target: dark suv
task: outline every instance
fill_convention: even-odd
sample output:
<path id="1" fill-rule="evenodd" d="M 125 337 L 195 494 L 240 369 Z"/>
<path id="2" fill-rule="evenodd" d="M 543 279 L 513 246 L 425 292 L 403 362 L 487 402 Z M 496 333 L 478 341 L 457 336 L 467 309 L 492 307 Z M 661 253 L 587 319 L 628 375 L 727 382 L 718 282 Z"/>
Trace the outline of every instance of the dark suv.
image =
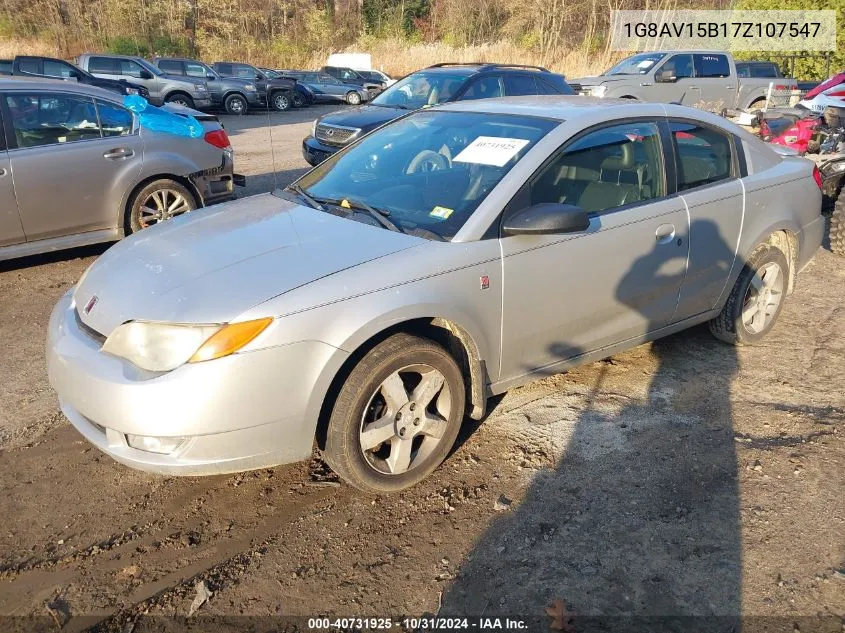
<path id="1" fill-rule="evenodd" d="M 225 77 L 204 63 L 196 60 L 184 58 L 153 58 L 152 62 L 161 70 L 169 74 L 194 77 L 206 80 L 213 106 L 224 108 L 227 113 L 233 115 L 245 115 L 249 107 L 257 108 L 262 105 L 258 89 L 252 80 L 235 77 Z"/>
<path id="2" fill-rule="evenodd" d="M 296 80 L 288 77 L 271 78 L 253 65 L 237 62 L 215 62 L 212 66 L 215 71 L 225 77 L 233 77 L 248 80 L 256 85 L 261 103 L 268 103 L 271 108 L 278 111 L 289 110 L 293 105 L 296 88 Z"/>
<path id="3" fill-rule="evenodd" d="M 406 111 L 451 101 L 523 95 L 569 95 L 574 94 L 562 75 L 554 74 L 543 67 L 485 63 L 463 64 L 442 63 L 410 74 L 388 88 L 368 104 L 328 114 L 316 120 L 311 134 L 303 140 L 303 156 L 310 165 L 317 165 L 339 149 L 376 128 L 403 115 Z"/>

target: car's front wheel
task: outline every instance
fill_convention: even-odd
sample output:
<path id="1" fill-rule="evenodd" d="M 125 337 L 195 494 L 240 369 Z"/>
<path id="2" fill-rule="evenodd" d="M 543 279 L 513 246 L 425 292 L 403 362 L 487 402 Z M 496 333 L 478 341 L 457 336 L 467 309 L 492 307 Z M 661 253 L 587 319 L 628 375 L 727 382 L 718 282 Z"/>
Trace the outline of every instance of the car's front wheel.
<path id="1" fill-rule="evenodd" d="M 737 345 L 754 344 L 758 342 L 771 330 L 780 314 L 788 287 L 790 272 L 789 263 L 783 252 L 773 245 L 766 243 L 758 246 L 749 257 L 736 281 L 720 314 L 710 321 L 710 329 L 714 336 L 725 342 Z"/>
<path id="2" fill-rule="evenodd" d="M 292 100 L 288 94 L 284 92 L 277 92 L 272 95 L 271 100 L 271 104 L 274 110 L 279 111 L 285 111 L 291 108 L 291 104 Z"/>
<path id="3" fill-rule="evenodd" d="M 224 106 L 227 114 L 234 115 L 244 115 L 247 111 L 247 102 L 245 98 L 238 94 L 232 94 L 225 99 Z"/>
<path id="4" fill-rule="evenodd" d="M 361 102 L 361 95 L 354 91 L 347 92 L 346 99 L 347 103 L 351 105 L 359 105 Z"/>
<path id="5" fill-rule="evenodd" d="M 444 347 L 431 340 L 402 333 L 391 336 L 372 348 L 352 370 L 340 389 L 331 412 L 326 435 L 325 458 L 329 465 L 351 485 L 365 491 L 377 493 L 398 491 L 416 484 L 437 468 L 448 455 L 455 441 L 464 415 L 465 403 L 464 379 L 459 365 Z"/>
<path id="6" fill-rule="evenodd" d="M 198 205 L 192 193 L 182 184 L 170 179 L 162 179 L 151 182 L 138 191 L 133 197 L 129 206 L 125 226 L 127 234 L 132 233 L 167 220 L 178 215 L 195 210 Z"/>

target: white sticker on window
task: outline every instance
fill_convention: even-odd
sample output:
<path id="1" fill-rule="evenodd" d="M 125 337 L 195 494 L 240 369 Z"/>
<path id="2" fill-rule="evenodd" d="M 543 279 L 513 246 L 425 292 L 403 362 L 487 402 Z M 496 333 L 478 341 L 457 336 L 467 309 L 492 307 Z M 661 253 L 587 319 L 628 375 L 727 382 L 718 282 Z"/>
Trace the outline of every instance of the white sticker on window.
<path id="1" fill-rule="evenodd" d="M 522 149 L 529 144 L 528 140 L 497 137 L 480 136 L 467 146 L 454 158 L 452 162 L 462 162 L 502 167 Z"/>
<path id="2" fill-rule="evenodd" d="M 655 62 L 652 60 L 642 60 L 638 65 L 638 67 L 642 69 L 646 69 L 652 66 Z"/>

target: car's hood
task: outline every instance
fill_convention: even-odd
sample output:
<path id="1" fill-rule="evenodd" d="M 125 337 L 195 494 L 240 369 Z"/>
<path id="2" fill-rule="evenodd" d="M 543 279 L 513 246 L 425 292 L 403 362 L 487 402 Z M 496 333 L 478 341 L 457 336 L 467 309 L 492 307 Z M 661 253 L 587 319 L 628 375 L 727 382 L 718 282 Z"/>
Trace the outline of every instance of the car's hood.
<path id="1" fill-rule="evenodd" d="M 575 79 L 567 79 L 567 82 L 571 84 L 577 84 L 583 86 L 595 86 L 607 83 L 611 83 L 625 80 L 635 76 L 632 75 L 602 75 L 598 76 L 592 76 Z"/>
<path id="2" fill-rule="evenodd" d="M 311 209 L 269 194 L 264 194 L 190 213 L 133 235 L 106 251 L 89 269 L 74 291 L 75 302 L 84 323 L 105 336 L 125 321 L 140 320 L 187 323 L 217 323 L 230 321 L 252 306 L 318 279 L 357 265 L 426 242 L 421 239 Z"/>
<path id="3" fill-rule="evenodd" d="M 397 108 L 368 105 L 349 107 L 343 110 L 325 115 L 318 120 L 321 123 L 359 128 L 363 130 L 368 131 L 397 118 L 408 112 Z"/>

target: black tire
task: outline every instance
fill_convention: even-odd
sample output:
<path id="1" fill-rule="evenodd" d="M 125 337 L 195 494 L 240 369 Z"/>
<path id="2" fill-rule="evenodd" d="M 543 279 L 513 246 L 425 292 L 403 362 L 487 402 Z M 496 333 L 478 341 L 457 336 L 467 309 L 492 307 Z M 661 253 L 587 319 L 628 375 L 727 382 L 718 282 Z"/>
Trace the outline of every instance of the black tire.
<path id="1" fill-rule="evenodd" d="M 423 479 L 438 467 L 448 455 L 458 434 L 465 412 L 465 387 L 463 374 L 458 364 L 445 348 L 431 340 L 403 333 L 398 333 L 384 340 L 368 352 L 351 371 L 340 389 L 332 409 L 326 434 L 325 459 L 334 471 L 351 485 L 366 492 L 377 493 L 395 492 L 410 487 Z M 444 380 L 431 403 L 446 395 L 450 403 L 448 417 L 442 416 L 444 430 L 426 456 L 420 457 L 421 445 L 429 439 L 410 426 L 409 418 L 420 415 L 421 408 L 410 414 L 407 407 L 414 411 L 413 403 L 406 405 L 404 421 L 400 421 L 401 413 L 394 415 L 384 399 L 381 411 L 371 414 L 390 421 L 390 432 L 396 435 L 389 440 L 383 440 L 380 450 L 387 448 L 392 452 L 389 442 L 405 435 L 405 430 L 397 425 L 405 424 L 411 430 L 408 441 L 417 446 L 413 453 L 409 452 L 409 468 L 403 472 L 394 474 L 379 470 L 375 464 L 377 458 L 372 448 L 368 458 L 362 445 L 361 435 L 365 426 L 365 415 L 370 415 L 376 406 L 383 383 L 403 369 L 416 365 L 424 365 L 439 372 Z M 423 414 L 429 410 L 426 404 Z M 412 423 L 420 423 L 417 417 Z M 418 438 L 424 438 L 417 444 Z"/>
<path id="2" fill-rule="evenodd" d="M 168 96 L 165 101 L 168 103 L 173 103 L 185 106 L 192 109 L 195 107 L 193 99 L 188 95 L 184 93 L 177 92 L 169 95 Z"/>
<path id="3" fill-rule="evenodd" d="M 181 183 L 170 179 L 159 179 L 149 183 L 136 192 L 129 202 L 125 220 L 125 229 L 127 235 L 174 216 L 172 215 L 151 222 L 149 213 L 142 208 L 152 198 L 156 198 L 155 194 L 166 195 L 166 200 L 175 200 L 174 194 L 181 195 L 186 204 L 184 210 L 179 211 L 176 215 L 194 210 L 198 207 L 196 199 L 191 191 Z"/>
<path id="4" fill-rule="evenodd" d="M 301 108 L 307 105 L 304 97 L 299 93 L 295 92 L 293 96 L 293 107 L 297 108 Z"/>
<path id="5" fill-rule="evenodd" d="M 720 314 L 709 322 L 711 333 L 721 341 L 735 345 L 752 345 L 760 341 L 770 331 L 777 321 L 786 296 L 790 275 L 789 263 L 784 253 L 773 245 L 766 243 L 758 246 L 750 255 L 734 285 Z M 757 332 L 744 323 L 743 312 L 753 301 L 756 291 L 752 289 L 752 282 L 759 271 L 770 265 L 775 265 L 780 268 L 779 274 L 782 282 L 779 301 L 767 319 L 764 317 L 764 327 Z"/>
<path id="6" fill-rule="evenodd" d="M 270 103 L 273 110 L 278 111 L 284 111 L 289 110 L 292 106 L 292 100 L 289 93 L 282 91 L 274 92 L 270 97 Z"/>
<path id="7" fill-rule="evenodd" d="M 838 255 L 845 255 L 845 187 L 843 187 L 834 205 L 833 211 L 829 219 L 829 235 L 830 251 Z"/>
<path id="8" fill-rule="evenodd" d="M 245 115 L 248 109 L 248 104 L 246 99 L 243 95 L 235 93 L 228 95 L 224 101 L 224 107 L 228 115 Z"/>
<path id="9" fill-rule="evenodd" d="M 359 93 L 355 91 L 349 91 L 346 96 L 346 102 L 350 105 L 360 105 L 362 99 Z"/>

